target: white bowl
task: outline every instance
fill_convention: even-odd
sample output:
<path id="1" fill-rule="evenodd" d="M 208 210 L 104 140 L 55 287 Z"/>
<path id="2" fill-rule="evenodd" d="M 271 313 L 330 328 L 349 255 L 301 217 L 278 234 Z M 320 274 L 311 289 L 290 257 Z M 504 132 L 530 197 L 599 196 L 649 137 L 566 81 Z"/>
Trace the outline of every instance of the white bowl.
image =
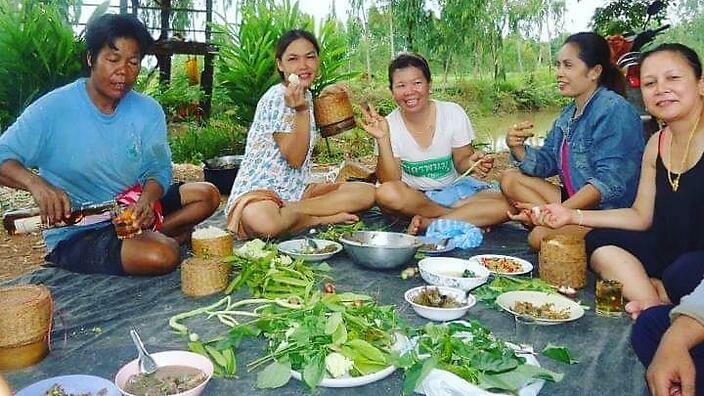
<path id="1" fill-rule="evenodd" d="M 472 295 L 468 295 L 465 291 L 455 288 L 440 286 L 421 286 L 407 290 L 404 295 L 405 300 L 411 305 L 418 315 L 434 321 L 449 321 L 458 319 L 465 315 L 470 308 L 476 304 L 476 300 Z M 463 305 L 456 308 L 447 308 L 431 307 L 418 304 L 412 300 L 426 288 L 437 288 L 441 294 L 448 295 L 454 298 Z"/>
<path id="2" fill-rule="evenodd" d="M 490 275 L 490 271 L 478 262 L 456 258 L 446 257 L 429 257 L 419 261 L 418 265 L 421 276 L 427 283 L 437 286 L 443 286 L 461 289 L 465 291 L 469 291 L 485 283 Z M 471 270 L 476 276 L 474 277 L 462 277 L 462 273 L 466 270 Z"/>
<path id="3" fill-rule="evenodd" d="M 195 368 L 204 372 L 207 376 L 205 381 L 196 387 L 187 391 L 172 395 L 173 396 L 196 396 L 200 395 L 213 375 L 214 369 L 212 362 L 206 357 L 196 353 L 186 351 L 174 350 L 150 354 L 158 366 L 186 366 Z M 124 390 L 124 385 L 131 376 L 139 373 L 137 358 L 122 367 L 117 373 L 115 377 L 115 384 L 119 388 L 121 393 L 126 396 L 135 396 Z"/>
<path id="4" fill-rule="evenodd" d="M 336 242 L 322 239 L 312 239 L 320 249 L 331 245 L 335 246 L 334 252 L 313 254 L 303 253 L 303 251 L 309 245 L 305 239 L 295 239 L 282 242 L 278 244 L 279 251 L 295 259 L 302 259 L 311 262 L 322 261 L 328 259 L 342 250 L 342 245 Z"/>

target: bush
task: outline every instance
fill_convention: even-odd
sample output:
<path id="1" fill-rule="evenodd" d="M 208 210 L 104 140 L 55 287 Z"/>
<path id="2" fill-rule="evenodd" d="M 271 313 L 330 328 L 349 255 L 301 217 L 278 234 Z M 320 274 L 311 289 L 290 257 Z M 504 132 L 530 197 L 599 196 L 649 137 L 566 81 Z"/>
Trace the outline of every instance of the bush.
<path id="1" fill-rule="evenodd" d="M 200 126 L 196 123 L 189 123 L 185 131 L 181 133 L 172 133 L 169 139 L 173 163 L 190 163 L 197 164 L 206 159 L 228 154 L 243 154 L 246 141 L 246 130 L 232 119 L 224 117 L 211 118 L 205 126 Z"/>

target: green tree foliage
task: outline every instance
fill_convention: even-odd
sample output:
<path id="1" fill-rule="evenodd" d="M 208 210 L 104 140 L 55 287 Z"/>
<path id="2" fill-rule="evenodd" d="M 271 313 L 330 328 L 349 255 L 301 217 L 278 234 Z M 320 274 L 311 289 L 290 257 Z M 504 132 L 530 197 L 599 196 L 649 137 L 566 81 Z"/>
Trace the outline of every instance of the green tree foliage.
<path id="1" fill-rule="evenodd" d="M 595 31 L 605 36 L 615 34 L 619 34 L 627 32 L 637 32 L 641 30 L 645 27 L 647 16 L 646 11 L 652 0 L 611 0 L 606 6 L 597 8 L 592 18 L 591 25 Z M 650 22 L 658 26 L 661 24 L 665 16 L 664 11 L 650 18 Z M 669 0 L 662 0 L 666 7 L 672 2 Z"/>
<path id="2" fill-rule="evenodd" d="M 80 38 L 74 37 L 73 30 L 58 7 L 52 4 L 44 4 L 31 1 L 18 2 L 11 0 L 0 0 L 0 66 L 0 106 L 0 130 L 4 130 L 28 105 L 39 97 L 52 90 L 76 79 L 81 73 L 82 56 L 84 49 L 84 43 Z"/>

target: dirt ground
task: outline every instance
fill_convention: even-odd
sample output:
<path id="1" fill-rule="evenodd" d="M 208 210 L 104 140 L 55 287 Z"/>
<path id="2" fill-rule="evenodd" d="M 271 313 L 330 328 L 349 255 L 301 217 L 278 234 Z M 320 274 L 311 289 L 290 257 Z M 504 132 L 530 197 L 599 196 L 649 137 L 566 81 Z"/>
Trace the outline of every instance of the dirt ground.
<path id="1" fill-rule="evenodd" d="M 44 261 L 45 247 L 41 234 L 17 235 L 10 236 L 5 232 L 4 228 L 0 228 L 0 283 L 17 277 L 40 267 Z M 0 186 L 0 216 L 5 210 L 29 207 L 33 205 L 33 201 L 29 193 Z M 175 164 L 174 169 L 174 181 L 203 181 L 203 172 L 200 166 L 185 164 Z M 509 166 L 508 154 L 504 153 L 499 153 L 496 158 L 494 170 L 488 175 L 487 180 L 497 180 L 501 172 Z M 362 162 L 372 165 L 370 160 Z"/>

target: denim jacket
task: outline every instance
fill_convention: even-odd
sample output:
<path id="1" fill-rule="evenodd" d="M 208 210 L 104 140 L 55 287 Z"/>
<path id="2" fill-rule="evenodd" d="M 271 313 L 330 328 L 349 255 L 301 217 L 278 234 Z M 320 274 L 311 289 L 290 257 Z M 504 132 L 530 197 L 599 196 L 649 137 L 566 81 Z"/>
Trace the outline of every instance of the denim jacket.
<path id="1" fill-rule="evenodd" d="M 576 192 L 588 183 L 594 186 L 600 193 L 599 209 L 630 207 L 635 199 L 639 178 L 642 154 L 644 149 L 644 140 L 641 120 L 635 109 L 621 95 L 600 86 L 587 103 L 582 115 L 574 118 L 575 108 L 574 101 L 563 110 L 545 139 L 544 146 L 538 149 L 526 146 L 526 156 L 517 166 L 525 174 L 542 178 L 550 177 L 561 173 L 560 149 L 564 137 L 569 147 L 569 159 L 568 164 L 573 186 Z"/>

